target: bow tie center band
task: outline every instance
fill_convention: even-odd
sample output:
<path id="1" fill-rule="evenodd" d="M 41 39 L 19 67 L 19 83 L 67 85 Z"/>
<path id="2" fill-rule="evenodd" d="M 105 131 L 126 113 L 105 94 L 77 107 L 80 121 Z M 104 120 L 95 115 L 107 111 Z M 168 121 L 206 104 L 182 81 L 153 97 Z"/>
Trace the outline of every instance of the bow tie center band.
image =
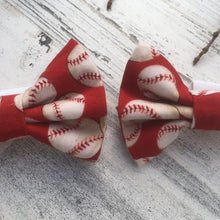
<path id="1" fill-rule="evenodd" d="M 80 158 L 88 160 L 97 160 L 100 153 L 106 127 L 106 117 L 107 113 L 105 92 L 100 72 L 82 45 L 78 44 L 75 40 L 71 39 L 68 43 L 54 59 L 41 75 L 35 85 L 26 90 L 23 94 L 12 95 L 0 97 L 0 142 L 24 136 L 32 136 L 40 141 L 45 143 L 61 151 Z"/>
<path id="2" fill-rule="evenodd" d="M 159 154 L 172 142 L 178 137 L 179 133 L 182 128 L 214 130 L 220 130 L 220 93 L 215 91 L 201 90 L 189 90 L 183 82 L 174 67 L 159 53 L 144 43 L 140 43 L 136 48 L 127 64 L 121 85 L 119 98 L 118 111 L 118 115 L 124 140 L 127 147 L 130 153 L 139 166 L 143 165 Z"/>

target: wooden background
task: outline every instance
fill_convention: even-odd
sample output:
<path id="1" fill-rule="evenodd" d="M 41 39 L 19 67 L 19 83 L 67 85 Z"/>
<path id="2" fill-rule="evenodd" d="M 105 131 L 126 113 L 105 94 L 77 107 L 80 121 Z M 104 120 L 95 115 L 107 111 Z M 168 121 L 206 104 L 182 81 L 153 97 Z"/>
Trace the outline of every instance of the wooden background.
<path id="1" fill-rule="evenodd" d="M 174 143 L 169 146 L 163 153 L 141 169 L 137 168 L 124 145 L 120 131 L 115 107 L 117 103 L 120 85 L 126 63 L 138 40 L 145 41 L 166 56 L 178 71 L 191 79 L 204 80 L 220 83 L 220 36 L 209 51 L 194 68 L 192 64 L 193 59 L 211 38 L 212 33 L 220 27 L 220 0 L 214 0 L 159 0 L 155 1 L 145 0 L 115 0 L 111 11 L 106 11 L 106 0 L 65 0 L 61 1 L 19 0 L 12 0 L 6 1 L 0 0 L 0 90 L 27 86 L 31 86 L 53 58 L 72 37 L 85 46 L 101 71 L 104 81 L 107 95 L 108 107 L 108 127 L 101 156 L 97 164 L 78 160 L 65 155 L 31 138 L 0 144 L 0 219 L 135 219 L 206 219 L 220 219 L 220 132 L 185 130 Z"/>

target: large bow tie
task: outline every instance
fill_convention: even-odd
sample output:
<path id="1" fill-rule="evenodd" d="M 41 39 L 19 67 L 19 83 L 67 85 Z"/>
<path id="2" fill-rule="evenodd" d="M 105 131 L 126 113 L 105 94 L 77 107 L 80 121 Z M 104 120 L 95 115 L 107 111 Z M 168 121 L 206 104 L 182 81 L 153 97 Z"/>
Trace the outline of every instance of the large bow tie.
<path id="1" fill-rule="evenodd" d="M 220 130 L 220 93 L 218 92 L 204 90 L 202 91 L 191 91 L 185 86 L 180 77 L 172 65 L 160 54 L 145 44 L 141 43 L 136 48 L 127 64 L 124 74 L 121 86 L 119 99 L 118 112 L 122 133 L 127 147 L 134 160 L 141 166 L 149 161 L 154 157 L 161 153 L 170 143 L 176 139 L 181 129 L 185 127 L 195 129 Z"/>
<path id="2" fill-rule="evenodd" d="M 96 160 L 100 153 L 106 127 L 106 117 L 107 111 L 105 93 L 100 73 L 95 65 L 85 50 L 82 45 L 78 44 L 75 40 L 71 39 L 58 55 L 54 59 L 41 75 L 35 85 L 25 91 L 24 94 L 13 95 L 0 97 L 0 142 L 6 141 L 11 139 L 29 135 L 57 149 L 79 158 L 91 160 Z"/>

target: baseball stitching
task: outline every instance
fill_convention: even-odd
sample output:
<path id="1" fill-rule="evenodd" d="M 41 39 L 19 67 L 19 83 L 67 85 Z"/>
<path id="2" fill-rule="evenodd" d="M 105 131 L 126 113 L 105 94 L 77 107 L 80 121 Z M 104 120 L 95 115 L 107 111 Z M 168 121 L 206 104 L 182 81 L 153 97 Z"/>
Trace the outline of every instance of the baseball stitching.
<path id="1" fill-rule="evenodd" d="M 56 118 L 60 120 L 64 120 L 65 118 L 62 114 L 61 108 L 59 104 L 57 102 L 53 102 L 55 103 L 52 103 L 52 105 Z M 63 100 L 67 101 L 71 101 L 79 103 L 83 103 L 84 104 L 86 102 L 84 98 L 69 98 L 68 96 Z"/>
<path id="2" fill-rule="evenodd" d="M 51 130 L 48 136 L 48 138 L 52 139 L 58 137 L 56 136 L 60 136 L 69 132 L 73 130 L 74 129 L 78 128 L 80 126 L 81 122 L 81 120 L 77 120 L 76 124 L 72 125 L 74 126 L 66 127 L 68 126 L 64 127 L 63 127 L 56 129 Z"/>
<path id="3" fill-rule="evenodd" d="M 175 78 L 170 74 L 161 74 L 157 75 L 153 76 L 155 77 L 145 78 L 138 76 L 138 82 L 140 82 L 146 85 L 153 84 L 155 84 L 162 81 L 166 81 L 166 80 L 171 82 L 175 84 L 176 82 L 175 83 Z"/>
<path id="4" fill-rule="evenodd" d="M 155 112 L 153 108 L 143 105 L 135 104 L 131 104 L 133 105 L 128 105 L 128 106 L 124 108 L 123 113 L 122 111 L 121 116 L 123 119 L 126 115 L 137 112 L 141 113 L 148 114 L 152 117 L 151 118 L 155 119 L 159 119 L 160 117 L 157 112 Z"/>
<path id="5" fill-rule="evenodd" d="M 76 58 L 75 59 L 71 59 L 67 60 L 67 64 L 70 64 L 72 67 L 72 65 L 77 66 L 75 65 L 79 64 L 88 58 L 89 56 L 86 51 L 80 55 Z"/>
<path id="6" fill-rule="evenodd" d="M 53 104 L 52 102 L 53 109 L 55 113 L 56 118 L 60 120 L 64 119 L 64 118 L 61 111 L 60 106 L 58 103 L 54 102 Z"/>
<path id="7" fill-rule="evenodd" d="M 64 99 L 64 100 L 69 101 L 71 101 L 79 103 L 84 103 L 82 104 L 86 103 L 86 102 L 85 98 L 73 98 L 66 96 Z"/>
<path id="8" fill-rule="evenodd" d="M 28 101 L 31 105 L 32 104 L 36 103 L 36 97 L 38 93 L 39 93 L 41 89 L 48 87 L 49 87 L 53 84 L 47 79 L 42 79 L 42 80 L 38 82 L 33 86 L 35 87 L 31 89 L 31 94 L 30 92 Z"/>
<path id="9" fill-rule="evenodd" d="M 140 125 L 137 125 L 133 132 L 129 135 L 125 137 L 124 137 L 126 141 L 131 141 L 135 139 L 138 135 L 140 133 L 141 127 Z"/>
<path id="10" fill-rule="evenodd" d="M 158 54 L 159 53 L 154 50 L 156 49 L 150 48 L 151 50 L 152 58 L 156 57 Z"/>
<path id="11" fill-rule="evenodd" d="M 183 127 L 185 126 L 181 126 L 174 124 L 176 125 L 169 125 L 162 127 L 162 128 L 159 132 L 157 138 L 157 140 L 160 140 L 162 136 L 166 133 L 171 133 L 175 132 L 180 131 L 182 127 Z"/>
<path id="12" fill-rule="evenodd" d="M 89 73 L 84 73 L 78 77 L 78 80 L 81 82 L 88 79 L 91 80 L 97 80 L 101 81 L 101 75 L 98 73 L 97 73 L 89 72 L 91 73 L 87 72 Z"/>
<path id="13" fill-rule="evenodd" d="M 103 139 L 104 137 L 103 133 L 102 135 L 100 135 L 89 137 L 84 140 L 83 140 L 76 145 L 69 151 L 66 153 L 72 156 L 76 155 L 83 151 L 85 149 L 90 146 L 90 144 Z"/>

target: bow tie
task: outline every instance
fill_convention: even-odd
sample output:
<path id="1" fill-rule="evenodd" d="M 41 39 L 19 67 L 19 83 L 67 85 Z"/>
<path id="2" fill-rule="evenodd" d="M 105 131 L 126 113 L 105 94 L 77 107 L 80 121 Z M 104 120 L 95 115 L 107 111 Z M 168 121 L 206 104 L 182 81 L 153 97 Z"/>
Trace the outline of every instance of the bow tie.
<path id="1" fill-rule="evenodd" d="M 220 92 L 204 90 L 198 91 L 189 90 L 183 82 L 174 68 L 163 56 L 147 45 L 141 42 L 136 48 L 127 64 L 124 74 L 120 90 L 118 109 L 118 114 L 122 132 L 125 143 L 130 153 L 139 166 L 143 165 L 159 154 L 172 142 L 177 138 L 182 128 L 214 130 L 220 130 Z"/>
<path id="2" fill-rule="evenodd" d="M 28 89 L 22 94 L 4 96 L 0 97 L 0 142 L 6 141 L 15 138 L 26 136 L 32 136 L 38 140 L 47 144 L 59 150 L 76 157 L 88 160 L 95 160 L 99 157 L 106 127 L 106 116 L 107 112 L 106 103 L 105 92 L 99 71 L 85 50 L 82 45 L 78 44 L 75 40 L 71 39 L 68 43 L 54 59 L 41 75 L 35 85 Z"/>

